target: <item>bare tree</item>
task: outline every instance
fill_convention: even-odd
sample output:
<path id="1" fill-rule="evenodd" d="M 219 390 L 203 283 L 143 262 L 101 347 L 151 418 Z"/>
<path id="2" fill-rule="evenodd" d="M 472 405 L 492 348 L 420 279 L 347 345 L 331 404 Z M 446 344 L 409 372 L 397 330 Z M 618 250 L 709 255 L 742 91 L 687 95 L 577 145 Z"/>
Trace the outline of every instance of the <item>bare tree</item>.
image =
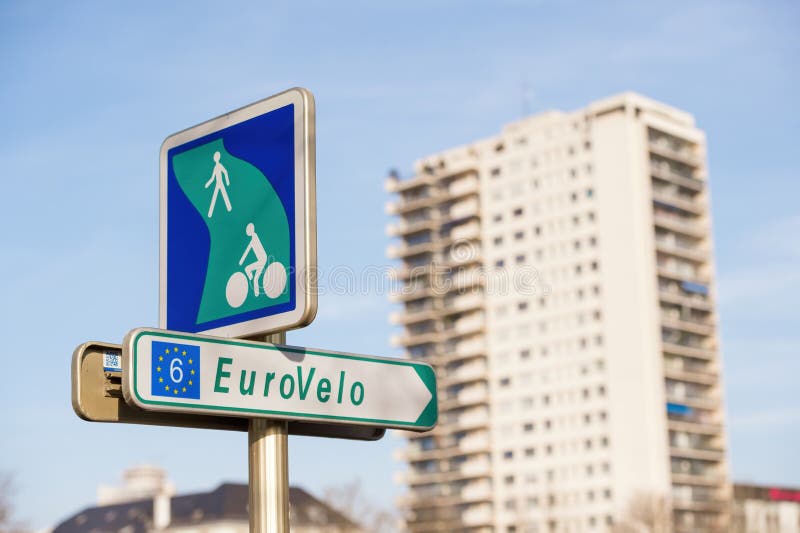
<path id="1" fill-rule="evenodd" d="M 626 515 L 614 525 L 612 532 L 617 533 L 669 533 L 671 529 L 671 510 L 667 500 L 664 496 L 651 493 L 642 492 L 634 494 L 630 501 Z"/>
<path id="2" fill-rule="evenodd" d="M 23 525 L 17 522 L 13 518 L 13 513 L 12 496 L 14 489 L 13 476 L 5 472 L 0 472 L 0 533 L 22 533 L 25 529 Z"/>
<path id="3" fill-rule="evenodd" d="M 364 493 L 360 480 L 355 479 L 342 485 L 325 488 L 322 499 L 328 504 L 361 526 L 366 533 L 379 533 L 396 531 L 398 518 L 392 511 L 381 508 L 373 503 Z"/>

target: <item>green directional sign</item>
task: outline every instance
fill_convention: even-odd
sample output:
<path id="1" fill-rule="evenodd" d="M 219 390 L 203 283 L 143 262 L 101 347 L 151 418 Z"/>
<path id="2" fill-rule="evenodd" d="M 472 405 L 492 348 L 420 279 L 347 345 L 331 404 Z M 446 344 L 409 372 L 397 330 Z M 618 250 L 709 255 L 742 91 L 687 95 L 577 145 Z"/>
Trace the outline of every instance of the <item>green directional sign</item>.
<path id="1" fill-rule="evenodd" d="M 436 425 L 438 415 L 435 372 L 430 365 L 417 362 L 313 349 L 227 339 L 152 329 L 135 329 L 123 341 L 123 392 L 126 402 L 145 410 L 186 413 L 299 420 L 425 431 Z"/>

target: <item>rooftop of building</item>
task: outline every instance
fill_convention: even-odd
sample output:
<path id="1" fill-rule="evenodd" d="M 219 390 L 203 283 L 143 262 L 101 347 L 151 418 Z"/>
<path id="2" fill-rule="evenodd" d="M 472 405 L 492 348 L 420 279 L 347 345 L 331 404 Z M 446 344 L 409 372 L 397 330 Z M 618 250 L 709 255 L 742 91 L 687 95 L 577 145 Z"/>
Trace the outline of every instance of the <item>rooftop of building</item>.
<path id="1" fill-rule="evenodd" d="M 212 521 L 248 521 L 248 488 L 246 484 L 224 483 L 212 491 L 170 497 L 170 516 L 169 527 L 189 526 Z M 152 497 L 128 502 L 86 508 L 67 519 L 55 527 L 52 533 L 77 533 L 89 531 L 96 533 L 115 533 L 121 531 L 128 533 L 146 533 L 152 530 L 154 502 Z M 295 527 L 334 526 L 344 530 L 358 530 L 358 526 L 342 514 L 299 487 L 291 487 L 289 493 L 291 521 Z"/>

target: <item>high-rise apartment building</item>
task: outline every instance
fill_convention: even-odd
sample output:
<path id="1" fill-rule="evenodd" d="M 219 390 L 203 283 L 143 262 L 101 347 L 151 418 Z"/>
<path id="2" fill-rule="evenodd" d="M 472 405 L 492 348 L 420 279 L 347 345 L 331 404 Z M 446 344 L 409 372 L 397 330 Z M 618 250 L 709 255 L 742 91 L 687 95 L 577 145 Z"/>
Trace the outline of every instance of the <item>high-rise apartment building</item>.
<path id="1" fill-rule="evenodd" d="M 401 501 L 410 531 L 574 532 L 612 530 L 625 523 L 635 530 L 706 532 L 727 530 L 730 493 L 727 471 L 704 134 L 688 113 L 631 93 L 600 100 L 576 112 L 546 112 L 506 125 L 499 135 L 418 160 L 412 177 L 389 176 L 386 186 L 393 196 L 386 209 L 394 218 L 387 231 L 397 241 L 388 248 L 389 257 L 402 261 L 395 272 L 403 287 L 391 297 L 403 307 L 391 317 L 404 331 L 393 339 L 413 358 L 432 362 L 439 376 L 440 424 L 432 432 L 408 436 L 407 446 L 398 453 L 408 468 L 397 476 L 408 489 Z"/>

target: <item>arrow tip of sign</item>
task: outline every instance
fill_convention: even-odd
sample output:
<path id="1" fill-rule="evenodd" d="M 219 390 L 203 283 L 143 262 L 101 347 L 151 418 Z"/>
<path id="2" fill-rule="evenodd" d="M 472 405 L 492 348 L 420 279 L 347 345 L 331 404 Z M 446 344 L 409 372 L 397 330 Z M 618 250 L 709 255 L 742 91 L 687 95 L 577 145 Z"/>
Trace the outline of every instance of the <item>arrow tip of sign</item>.
<path id="1" fill-rule="evenodd" d="M 438 403 L 435 371 L 430 365 L 424 364 L 414 365 L 415 371 L 431 395 L 430 400 L 416 421 L 414 425 L 420 427 L 431 429 L 437 424 L 438 418 Z"/>

